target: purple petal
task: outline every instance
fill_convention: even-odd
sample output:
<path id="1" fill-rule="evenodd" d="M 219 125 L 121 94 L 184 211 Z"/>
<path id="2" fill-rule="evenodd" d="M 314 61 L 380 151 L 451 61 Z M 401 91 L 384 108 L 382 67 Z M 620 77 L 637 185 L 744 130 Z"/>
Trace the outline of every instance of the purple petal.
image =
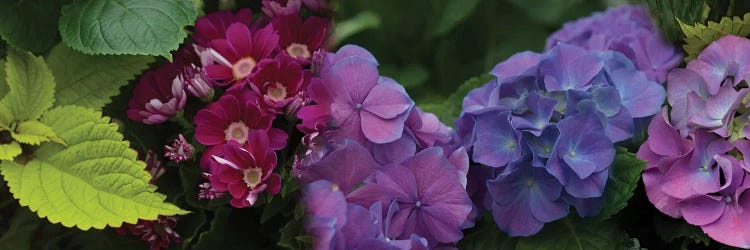
<path id="1" fill-rule="evenodd" d="M 414 104 L 403 87 L 391 79 L 382 76 L 381 79 L 377 85 L 372 89 L 362 104 L 363 109 L 384 119 L 391 119 L 403 114 L 411 108 Z"/>

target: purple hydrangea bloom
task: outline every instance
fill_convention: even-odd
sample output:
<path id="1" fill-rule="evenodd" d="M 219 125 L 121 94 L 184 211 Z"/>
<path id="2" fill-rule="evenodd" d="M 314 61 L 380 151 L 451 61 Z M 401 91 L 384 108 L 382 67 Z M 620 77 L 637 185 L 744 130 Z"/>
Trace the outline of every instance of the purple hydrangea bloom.
<path id="1" fill-rule="evenodd" d="M 713 239 L 728 245 L 745 248 L 750 247 L 750 225 L 746 222 L 750 217 L 746 211 L 750 208 L 750 201 L 745 191 L 750 187 L 747 179 L 750 161 L 750 141 L 746 138 L 750 133 L 746 111 L 748 107 L 743 101 L 749 90 L 744 80 L 750 72 L 750 57 L 747 51 L 750 47 L 750 40 L 733 36 L 725 36 L 713 42 L 694 60 L 690 61 L 685 69 L 675 69 L 670 72 L 667 88 L 668 101 L 671 106 L 671 112 L 666 108 L 652 120 L 648 128 L 649 139 L 639 148 L 638 157 L 649 163 L 642 174 L 648 198 L 658 210 L 674 218 L 683 217 L 688 223 L 698 226 Z"/>
<path id="2" fill-rule="evenodd" d="M 302 109 L 297 115 L 304 120 L 302 125 L 309 124 L 324 123 L 340 131 L 361 144 L 374 143 L 388 143 L 399 139 L 403 134 L 405 123 L 414 104 L 404 88 L 392 79 L 380 76 L 374 58 L 370 59 L 359 55 L 370 53 L 353 47 L 343 48 L 335 55 L 327 56 L 333 64 L 322 68 L 320 81 L 313 81 L 308 89 L 316 104 Z M 348 56 L 344 53 L 353 49 L 356 54 Z"/>
<path id="3" fill-rule="evenodd" d="M 606 51 L 611 50 L 620 52 L 632 60 L 636 67 L 647 75 L 649 79 L 662 83 L 667 79 L 667 71 L 679 65 L 682 59 L 682 54 L 678 48 L 671 45 L 665 40 L 658 28 L 653 25 L 645 7 L 624 5 L 619 7 L 612 8 L 606 11 L 565 24 L 562 29 L 552 34 L 547 40 L 546 48 L 550 49 L 561 43 L 572 44 L 590 50 Z"/>
<path id="4" fill-rule="evenodd" d="M 471 91 L 464 99 L 462 115 L 455 122 L 457 134 L 473 161 L 483 165 L 472 168 L 494 167 L 496 174 L 482 174 L 470 175 L 469 184 L 490 181 L 487 191 L 491 200 L 489 208 L 480 188 L 477 194 L 477 207 L 492 209 L 496 222 L 500 228 L 512 235 L 532 235 L 541 230 L 544 224 L 568 215 L 568 207 L 573 206 L 581 217 L 596 216 L 603 205 L 602 195 L 609 177 L 609 168 L 615 157 L 615 143 L 631 138 L 636 132 L 636 121 L 656 114 L 666 95 L 664 88 L 641 71 L 624 54 L 614 51 L 593 51 L 566 44 L 560 44 L 541 54 L 523 51 L 496 65 L 490 73 L 497 77 L 481 87 Z M 531 183 L 542 183 L 544 188 L 530 190 Z M 535 207 L 546 208 L 537 211 Z"/>

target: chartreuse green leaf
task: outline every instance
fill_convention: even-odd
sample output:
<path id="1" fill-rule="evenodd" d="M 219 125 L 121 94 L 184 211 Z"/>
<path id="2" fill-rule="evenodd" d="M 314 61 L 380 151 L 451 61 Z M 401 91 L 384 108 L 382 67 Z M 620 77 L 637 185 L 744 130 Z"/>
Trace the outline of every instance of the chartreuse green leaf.
<path id="1" fill-rule="evenodd" d="M 161 55 L 171 60 L 170 51 L 177 49 L 187 35 L 187 31 L 183 28 L 193 23 L 197 15 L 191 0 L 163 0 L 155 1 L 133 0 L 82 0 L 74 2 L 63 7 L 59 25 L 60 33 L 65 44 L 72 48 L 87 54 L 126 54 L 149 55 Z"/>
<path id="2" fill-rule="evenodd" d="M 638 159 L 635 154 L 628 152 L 623 148 L 619 148 L 610 170 L 610 176 L 603 195 L 605 202 L 601 213 L 592 219 L 601 221 L 606 220 L 624 208 L 628 204 L 628 200 L 633 196 L 633 193 L 639 183 L 641 174 L 647 163 Z"/>
<path id="3" fill-rule="evenodd" d="M 540 232 L 532 236 L 528 237 L 519 238 L 515 250 L 539 250 L 546 249 L 569 250 L 608 249 L 625 249 L 633 244 L 631 239 L 623 232 L 617 228 L 617 224 L 611 221 L 603 222 L 584 221 L 579 218 L 574 214 L 555 222 L 546 224 Z"/>
<path id="4" fill-rule="evenodd" d="M 425 111 L 433 113 L 439 117 L 441 121 L 449 122 L 454 120 L 459 117 L 462 109 L 462 103 L 464 98 L 470 91 L 483 85 L 492 80 L 494 76 L 487 74 L 471 78 L 466 81 L 452 94 L 442 103 L 422 105 L 422 107 Z"/>
<path id="5" fill-rule="evenodd" d="M 683 48 L 688 55 L 684 58 L 686 62 L 696 58 L 704 48 L 714 41 L 725 35 L 734 35 L 742 37 L 747 37 L 750 33 L 750 13 L 746 13 L 742 18 L 738 17 L 723 17 L 718 23 L 710 21 L 706 24 L 697 23 L 693 25 L 690 25 L 678 20 L 680 28 L 684 35 L 685 44 Z"/>
<path id="6" fill-rule="evenodd" d="M 14 158 L 22 153 L 22 149 L 20 145 L 17 142 L 13 141 L 7 144 L 0 144 L 0 161 L 2 161 L 13 160 Z M 0 166 L 2 165 L 1 163 Z"/>
<path id="7" fill-rule="evenodd" d="M 148 67 L 149 63 L 153 62 L 155 58 L 148 56 L 123 56 L 101 55 L 86 55 L 69 48 L 63 44 L 59 44 L 52 50 L 47 58 L 47 63 L 56 80 L 56 105 L 77 105 L 98 110 L 111 101 L 111 97 L 119 94 L 119 89 L 135 76 Z"/>
<path id="8" fill-rule="evenodd" d="M 53 76 L 42 58 L 34 56 L 27 52 L 22 52 L 9 47 L 5 69 L 6 78 L 9 89 L 8 92 L 0 102 L 0 105 L 6 106 L 11 113 L 14 120 L 19 121 L 33 120 L 39 118 L 43 112 L 50 108 L 54 101 L 54 92 L 55 84 Z"/>
<path id="9" fill-rule="evenodd" d="M 146 164 L 137 160 L 137 154 L 118 131 L 117 125 L 109 122 L 109 118 L 101 116 L 100 112 L 77 106 L 64 106 L 52 109 L 42 117 L 41 122 L 48 125 L 68 146 L 52 143 L 42 143 L 34 153 L 34 158 L 25 165 L 10 161 L 3 161 L 0 165 L 0 170 L 11 191 L 20 204 L 28 207 L 53 223 L 59 223 L 67 227 L 75 226 L 83 230 L 94 228 L 100 229 L 106 226 L 119 227 L 123 222 L 134 223 L 139 219 L 154 220 L 159 215 L 171 215 L 188 213 L 173 205 L 165 202 L 165 196 L 155 192 L 156 187 L 149 183 L 151 176 L 144 169 Z"/>
<path id="10" fill-rule="evenodd" d="M 50 127 L 40 122 L 35 120 L 26 121 L 19 123 L 15 131 L 11 132 L 12 137 L 18 142 L 26 144 L 34 145 L 38 145 L 43 142 L 52 141 L 57 143 L 64 144 L 64 143 L 56 134 Z"/>

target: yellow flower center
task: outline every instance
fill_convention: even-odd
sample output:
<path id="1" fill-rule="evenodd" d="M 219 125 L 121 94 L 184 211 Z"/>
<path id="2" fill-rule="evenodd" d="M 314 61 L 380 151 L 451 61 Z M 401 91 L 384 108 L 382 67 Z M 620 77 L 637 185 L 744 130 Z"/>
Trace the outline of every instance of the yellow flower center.
<path id="1" fill-rule="evenodd" d="M 248 188 L 255 188 L 259 183 L 260 185 L 262 174 L 262 169 L 260 168 L 249 168 L 243 171 L 243 176 L 244 174 L 243 180 L 246 184 Z"/>
<path id="2" fill-rule="evenodd" d="M 287 96 L 287 92 L 285 86 L 284 86 L 278 82 L 275 82 L 272 86 L 267 89 L 267 93 L 266 94 L 272 101 L 277 102 L 284 100 Z"/>
<path id="3" fill-rule="evenodd" d="M 256 60 L 251 57 L 245 57 L 236 62 L 232 67 L 233 75 L 235 80 L 239 80 L 243 79 L 252 73 L 252 71 L 257 63 Z"/>
<path id="4" fill-rule="evenodd" d="M 285 51 L 291 56 L 295 57 L 299 57 L 307 59 L 311 57 L 311 53 L 308 49 L 307 45 L 303 44 L 293 43 L 287 47 Z"/>
<path id="5" fill-rule="evenodd" d="M 241 121 L 239 121 L 231 123 L 225 131 L 225 138 L 227 141 L 232 140 L 234 140 L 241 144 L 244 144 L 247 140 L 248 134 L 250 129 Z"/>

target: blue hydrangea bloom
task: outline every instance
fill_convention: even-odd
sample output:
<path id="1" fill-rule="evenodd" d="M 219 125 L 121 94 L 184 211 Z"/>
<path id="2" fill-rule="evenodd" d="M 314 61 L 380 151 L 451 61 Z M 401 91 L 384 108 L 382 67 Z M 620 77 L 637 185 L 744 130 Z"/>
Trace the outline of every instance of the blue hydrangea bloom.
<path id="1" fill-rule="evenodd" d="M 602 198 L 609 176 L 609 168 L 615 156 L 615 144 L 633 138 L 637 122 L 656 114 L 665 98 L 665 88 L 642 72 L 624 55 L 618 52 L 589 50 L 561 42 L 544 53 L 522 52 L 495 66 L 491 72 L 496 78 L 481 87 L 471 91 L 464 99 L 462 115 L 455 122 L 458 133 L 473 162 L 480 164 L 472 168 L 493 168 L 495 175 L 470 175 L 469 183 L 485 183 L 492 202 L 482 202 L 484 209 L 492 210 L 496 222 L 501 229 L 513 236 L 526 236 L 535 234 L 547 223 L 566 216 L 572 205 L 580 216 L 593 216 L 599 213 L 603 204 Z"/>

